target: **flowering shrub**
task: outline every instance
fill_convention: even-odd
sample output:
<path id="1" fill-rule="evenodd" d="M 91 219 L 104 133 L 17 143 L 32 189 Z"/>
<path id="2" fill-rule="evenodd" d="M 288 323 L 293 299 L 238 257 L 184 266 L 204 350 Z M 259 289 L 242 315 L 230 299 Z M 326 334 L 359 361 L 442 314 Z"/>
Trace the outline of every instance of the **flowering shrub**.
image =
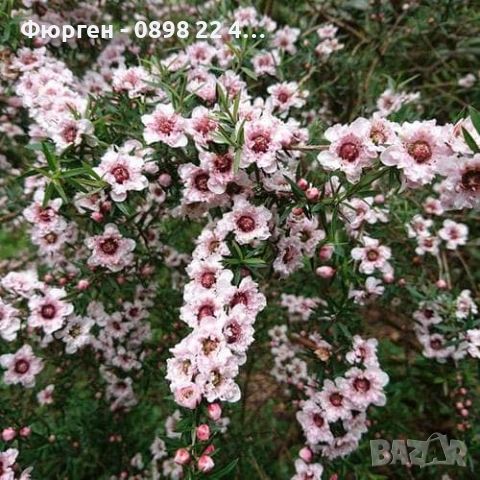
<path id="1" fill-rule="evenodd" d="M 345 2 L 296 2 L 292 7 L 267 1 L 255 6 L 233 2 L 69 2 L 27 0 L 3 3 L 0 84 L 1 253 L 0 276 L 0 395 L 0 480 L 32 479 L 287 478 L 306 480 L 350 478 L 433 478 L 431 471 L 397 465 L 371 466 L 368 439 L 426 438 L 437 430 L 467 442 L 467 467 L 437 466 L 441 478 L 470 478 L 478 468 L 480 427 L 473 412 L 479 401 L 480 322 L 478 316 L 477 227 L 480 204 L 480 114 L 472 107 L 478 99 L 475 68 L 478 25 L 459 32 L 476 14 L 473 2 Z M 215 21 L 219 32 L 215 38 L 167 37 L 155 40 L 119 30 L 133 20 Z M 117 31 L 112 40 L 28 38 L 19 34 L 27 20 L 45 26 L 112 23 Z"/>

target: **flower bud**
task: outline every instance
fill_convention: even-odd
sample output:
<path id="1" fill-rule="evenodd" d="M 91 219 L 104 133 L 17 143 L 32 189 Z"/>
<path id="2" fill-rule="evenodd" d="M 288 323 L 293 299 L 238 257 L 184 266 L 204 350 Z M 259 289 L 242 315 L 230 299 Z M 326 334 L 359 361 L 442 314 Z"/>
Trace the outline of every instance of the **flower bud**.
<path id="1" fill-rule="evenodd" d="M 213 453 L 216 450 L 214 445 L 213 444 L 209 444 L 205 449 L 203 453 L 205 455 L 209 455 Z"/>
<path id="2" fill-rule="evenodd" d="M 208 425 L 206 424 L 200 424 L 196 429 L 196 435 L 198 440 L 203 441 L 207 441 L 210 437 L 210 429 Z"/>
<path id="3" fill-rule="evenodd" d="M 437 288 L 442 289 L 446 289 L 448 285 L 447 286 L 447 282 L 443 279 L 439 279 L 436 283 Z"/>
<path id="4" fill-rule="evenodd" d="M 319 190 L 315 187 L 311 187 L 306 191 L 306 195 L 307 199 L 311 201 L 315 201 L 319 199 L 320 194 Z"/>
<path id="5" fill-rule="evenodd" d="M 297 181 L 297 185 L 301 190 L 306 191 L 308 188 L 308 182 L 305 178 L 301 178 Z"/>
<path id="6" fill-rule="evenodd" d="M 208 405 L 208 415 L 213 421 L 217 421 L 221 418 L 222 412 L 221 406 L 217 403 L 212 403 Z"/>
<path id="7" fill-rule="evenodd" d="M 183 448 L 181 448 L 176 451 L 174 458 L 174 462 L 180 465 L 184 465 L 187 464 L 190 460 L 190 454 L 187 449 Z"/>
<path id="8" fill-rule="evenodd" d="M 308 447 L 304 447 L 300 450 L 299 455 L 299 457 L 307 463 L 309 463 L 311 462 L 313 458 L 313 454 L 312 450 Z"/>
<path id="9" fill-rule="evenodd" d="M 7 442 L 11 441 L 16 437 L 16 433 L 15 429 L 11 427 L 6 427 L 8 428 L 3 429 L 1 433 L 1 437 L 3 441 Z"/>
<path id="10" fill-rule="evenodd" d="M 331 245 L 326 244 L 328 245 L 323 245 L 320 249 L 318 253 L 318 256 L 321 261 L 329 261 L 332 256 L 334 251 L 334 247 Z"/>
<path id="11" fill-rule="evenodd" d="M 203 455 L 199 458 L 198 463 L 198 468 L 201 472 L 205 473 L 211 471 L 214 467 L 214 462 L 210 456 L 206 455 Z"/>
<path id="12" fill-rule="evenodd" d="M 93 220 L 98 223 L 102 222 L 104 218 L 104 215 L 100 212 L 93 212 L 91 215 L 92 220 Z"/>
<path id="13" fill-rule="evenodd" d="M 170 186 L 172 182 L 172 178 L 171 178 L 170 174 L 166 173 L 162 173 L 158 178 L 158 182 L 161 186 L 166 188 Z"/>
<path id="14" fill-rule="evenodd" d="M 27 426 L 23 426 L 19 431 L 20 436 L 24 438 L 27 438 L 31 433 L 31 428 Z"/>
<path id="15" fill-rule="evenodd" d="M 326 279 L 330 279 L 335 275 L 336 271 L 333 267 L 329 266 L 321 266 L 316 269 L 316 275 L 322 278 Z"/>
<path id="16" fill-rule="evenodd" d="M 78 281 L 76 288 L 79 290 L 86 290 L 88 289 L 90 285 L 89 281 L 85 279 L 82 279 Z"/>

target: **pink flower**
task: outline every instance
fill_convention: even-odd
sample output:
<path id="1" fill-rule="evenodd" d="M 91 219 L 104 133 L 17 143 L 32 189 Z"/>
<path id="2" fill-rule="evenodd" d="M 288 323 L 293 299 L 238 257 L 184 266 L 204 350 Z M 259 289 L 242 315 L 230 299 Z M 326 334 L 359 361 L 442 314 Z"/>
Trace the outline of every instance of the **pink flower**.
<path id="1" fill-rule="evenodd" d="M 211 111 L 201 105 L 192 110 L 191 118 L 188 119 L 187 130 L 188 134 L 191 135 L 195 143 L 199 147 L 207 147 L 208 143 L 212 141 L 218 130 L 218 122 L 213 116 Z"/>
<path id="2" fill-rule="evenodd" d="M 351 254 L 352 258 L 357 261 L 360 261 L 359 272 L 366 274 L 372 274 L 375 270 L 379 270 L 383 272 L 389 269 L 390 265 L 387 260 L 391 257 L 391 250 L 387 247 L 380 245 L 379 240 L 364 236 L 362 240 L 364 247 L 357 247 L 352 249 Z"/>
<path id="3" fill-rule="evenodd" d="M 234 153 L 230 150 L 224 153 L 216 153 L 203 151 L 199 153 L 200 162 L 202 167 L 208 171 L 208 176 L 207 185 L 209 190 L 219 195 L 225 193 L 229 184 L 234 180 L 235 176 L 233 168 L 234 160 Z"/>
<path id="4" fill-rule="evenodd" d="M 205 168 L 199 167 L 191 163 L 181 165 L 178 169 L 179 174 L 185 186 L 184 193 L 184 198 L 187 203 L 194 203 L 203 202 L 208 203 L 213 201 L 217 195 L 209 189 L 210 174 Z"/>
<path id="5" fill-rule="evenodd" d="M 445 142 L 445 127 L 437 127 L 434 120 L 425 122 L 414 122 L 410 124 L 404 123 L 401 127 L 398 133 L 398 141 L 386 149 L 381 155 L 381 160 L 385 165 L 394 166 L 402 170 L 405 177 L 412 186 L 424 185 L 430 183 L 433 179 L 438 170 L 438 163 L 451 154 L 451 150 L 447 146 Z"/>
<path id="6" fill-rule="evenodd" d="M 37 400 L 40 405 L 47 405 L 52 404 L 54 400 L 53 397 L 53 392 L 55 388 L 54 384 L 50 384 L 42 390 L 38 392 L 37 396 Z"/>
<path id="7" fill-rule="evenodd" d="M 113 89 L 118 92 L 127 92 L 130 99 L 131 98 L 136 98 L 154 88 L 147 83 L 152 81 L 152 79 L 148 72 L 142 67 L 133 67 L 126 69 L 124 66 L 115 70 L 113 74 L 112 83 Z"/>
<path id="8" fill-rule="evenodd" d="M 216 421 L 220 419 L 222 414 L 222 409 L 219 403 L 210 403 L 207 408 L 208 412 L 208 416 L 214 421 Z"/>
<path id="9" fill-rule="evenodd" d="M 288 276 L 299 268 L 302 264 L 303 255 L 302 254 L 302 245 L 300 241 L 297 237 L 282 237 L 277 244 L 278 250 L 278 254 L 273 264 L 273 269 L 283 277 Z"/>
<path id="10" fill-rule="evenodd" d="M 323 469 L 322 465 L 317 463 L 313 464 L 309 464 L 305 463 L 302 459 L 296 459 L 295 464 L 296 473 L 291 480 L 321 480 Z"/>
<path id="11" fill-rule="evenodd" d="M 201 392 L 198 386 L 194 383 L 191 382 L 175 389 L 174 394 L 175 401 L 180 405 L 186 408 L 194 410 L 201 400 Z"/>
<path id="12" fill-rule="evenodd" d="M 440 199 L 444 208 L 449 209 L 476 208 L 480 208 L 480 154 L 477 154 L 472 157 L 461 156 L 452 161 L 452 158 L 444 158 L 440 163 L 439 167 L 440 173 L 446 177 L 440 188 Z"/>
<path id="13" fill-rule="evenodd" d="M 127 191 L 140 191 L 144 189 L 148 186 L 148 180 L 142 173 L 144 166 L 144 161 L 142 157 L 132 154 L 128 149 L 124 148 L 116 149 L 111 146 L 103 156 L 98 167 L 93 168 L 97 174 L 105 181 L 110 184 L 111 188 L 110 197 L 117 202 L 123 202 L 127 197 Z"/>
<path id="14" fill-rule="evenodd" d="M 16 339 L 19 330 L 21 325 L 20 320 L 18 317 L 20 312 L 15 308 L 5 303 L 0 298 L 0 336 L 4 341 L 10 342 Z"/>
<path id="15" fill-rule="evenodd" d="M 204 41 L 197 41 L 187 47 L 185 51 L 188 59 L 191 65 L 195 66 L 200 65 L 209 65 L 214 57 L 216 53 L 215 47 Z"/>
<path id="16" fill-rule="evenodd" d="M 60 329 L 63 325 L 67 316 L 73 312 L 73 305 L 62 300 L 68 295 L 64 289 L 56 288 L 51 288 L 46 290 L 43 295 L 35 295 L 29 300 L 28 305 L 30 310 L 30 314 L 28 318 L 28 324 L 32 327 L 41 327 L 46 334 L 51 334 Z"/>
<path id="17" fill-rule="evenodd" d="M 333 439 L 333 435 L 330 429 L 329 424 L 324 411 L 314 400 L 307 400 L 303 405 L 302 409 L 296 413 L 296 417 L 302 428 L 306 439 L 309 444 L 315 445 L 321 442 L 325 442 L 330 443 Z"/>
<path id="18" fill-rule="evenodd" d="M 15 476 L 15 473 L 13 469 L 16 459 L 19 453 L 17 449 L 12 449 L 12 448 L 0 453 L 0 480 L 14 480 Z"/>
<path id="19" fill-rule="evenodd" d="M 286 26 L 281 29 L 277 30 L 273 38 L 272 42 L 272 46 L 293 55 L 297 50 L 295 44 L 300 34 L 300 29 L 290 27 Z"/>
<path id="20" fill-rule="evenodd" d="M 467 225 L 456 222 L 448 219 L 443 221 L 443 228 L 439 230 L 438 234 L 440 238 L 446 242 L 446 248 L 450 250 L 455 250 L 461 245 L 465 245 L 468 239 L 468 229 Z"/>
<path id="21" fill-rule="evenodd" d="M 305 99 L 308 94 L 307 90 L 302 92 L 296 82 L 283 82 L 270 86 L 267 90 L 271 97 L 272 106 L 282 112 L 286 112 L 291 108 L 299 108 L 303 107 L 306 101 Z"/>
<path id="22" fill-rule="evenodd" d="M 266 208 L 262 206 L 257 207 L 251 204 L 243 197 L 240 196 L 235 198 L 233 207 L 231 212 L 226 213 L 218 223 L 216 230 L 221 236 L 225 236 L 230 230 L 234 233 L 236 241 L 242 245 L 251 243 L 255 240 L 266 240 L 271 235 L 268 224 L 273 214 Z"/>
<path id="23" fill-rule="evenodd" d="M 374 338 L 365 340 L 356 334 L 353 339 L 353 349 L 346 354 L 346 359 L 350 364 L 361 363 L 368 367 L 377 367 L 379 366 L 376 352 L 378 347 L 378 341 Z"/>
<path id="24" fill-rule="evenodd" d="M 175 452 L 174 461 L 176 463 L 180 465 L 185 465 L 189 462 L 191 457 L 189 452 L 188 450 L 184 448 L 180 448 Z"/>
<path id="25" fill-rule="evenodd" d="M 279 54 L 275 51 L 270 52 L 261 52 L 255 55 L 252 59 L 253 68 L 255 73 L 259 76 L 267 75 L 276 76 L 276 67 L 279 62 Z"/>
<path id="26" fill-rule="evenodd" d="M 382 406 L 386 404 L 386 398 L 383 390 L 389 379 L 388 375 L 380 369 L 375 368 L 371 368 L 364 370 L 355 367 L 348 370 L 345 374 L 345 378 L 339 380 L 340 384 L 344 386 L 347 395 L 354 408 L 361 410 L 366 410 L 370 404 Z"/>
<path id="27" fill-rule="evenodd" d="M 89 120 L 83 119 L 79 119 L 63 118 L 57 122 L 53 122 L 49 127 L 51 131 L 51 136 L 56 145 L 58 151 L 61 152 L 70 146 L 77 146 L 81 144 L 85 137 L 92 137 L 93 139 L 94 129 L 92 124 Z"/>
<path id="28" fill-rule="evenodd" d="M 6 427 L 8 428 L 3 429 L 0 435 L 2 439 L 4 442 L 8 442 L 12 440 L 16 437 L 17 433 L 15 429 L 11 427 Z M 1 470 L 0 472 L 1 474 Z"/>
<path id="29" fill-rule="evenodd" d="M 263 116 L 262 118 L 246 123 L 244 133 L 245 141 L 242 153 L 241 162 L 241 166 L 244 167 L 254 164 L 268 173 L 274 173 L 277 169 L 277 164 L 276 157 L 277 153 L 282 147 L 282 142 L 287 138 L 288 132 L 285 132 L 285 128 L 280 121 L 269 116 Z"/>
<path id="30" fill-rule="evenodd" d="M 117 226 L 113 224 L 107 224 L 103 234 L 87 238 L 85 241 L 86 246 L 93 251 L 87 262 L 89 266 L 103 266 L 114 272 L 118 272 L 132 263 L 133 259 L 132 251 L 135 249 L 136 244 L 134 240 L 125 238 L 120 233 Z"/>
<path id="31" fill-rule="evenodd" d="M 210 429 L 208 425 L 209 424 L 200 424 L 196 429 L 196 436 L 199 441 L 208 441 L 210 437 Z"/>
<path id="32" fill-rule="evenodd" d="M 172 104 L 159 104 L 152 114 L 147 114 L 142 116 L 142 121 L 145 126 L 144 134 L 144 138 L 148 145 L 157 142 L 162 142 L 173 148 L 186 147 L 188 140 L 185 134 L 186 126 L 185 120 L 175 112 Z"/>
<path id="33" fill-rule="evenodd" d="M 210 471 L 214 468 L 214 462 L 212 458 L 208 455 L 201 455 L 197 462 L 198 468 L 201 472 L 206 473 Z"/>
<path id="34" fill-rule="evenodd" d="M 43 361 L 35 356 L 32 349 L 29 345 L 25 345 L 14 354 L 5 354 L 0 357 L 0 365 L 7 370 L 4 374 L 3 379 L 6 385 L 15 384 L 20 384 L 27 388 L 31 388 L 35 386 L 35 377 L 43 368 Z"/>
<path id="35" fill-rule="evenodd" d="M 351 402 L 345 387 L 338 379 L 334 382 L 328 379 L 324 381 L 323 389 L 317 394 L 319 403 L 323 409 L 325 418 L 329 422 L 334 422 L 340 419 L 347 419 L 351 418 L 352 414 L 351 412 L 352 406 Z"/>
<path id="36" fill-rule="evenodd" d="M 328 150 L 322 151 L 317 157 L 319 162 L 326 170 L 333 171 L 340 170 L 344 172 L 349 182 L 354 183 L 358 182 L 363 169 L 372 165 L 373 161 L 377 156 L 377 151 L 370 137 L 370 133 L 371 125 L 369 121 L 363 118 L 359 118 L 349 125 L 336 125 L 327 129 L 324 134 L 325 138 L 331 142 L 329 146 Z"/>

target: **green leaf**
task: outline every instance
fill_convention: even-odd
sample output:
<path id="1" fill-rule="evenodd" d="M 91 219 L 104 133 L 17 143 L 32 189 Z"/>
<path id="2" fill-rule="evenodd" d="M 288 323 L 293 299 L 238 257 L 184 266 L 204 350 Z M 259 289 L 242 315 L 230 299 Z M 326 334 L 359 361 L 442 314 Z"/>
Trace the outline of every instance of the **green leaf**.
<path id="1" fill-rule="evenodd" d="M 480 112 L 479 112 L 475 109 L 472 107 L 470 107 L 469 110 L 470 117 L 475 128 L 478 134 L 479 133 L 480 135 Z"/>
<path id="2" fill-rule="evenodd" d="M 466 142 L 470 149 L 475 153 L 479 153 L 480 149 L 471 135 L 466 129 L 462 127 L 462 131 Z"/>
<path id="3" fill-rule="evenodd" d="M 209 477 L 213 480 L 217 480 L 225 477 L 232 472 L 236 467 L 238 463 L 238 459 L 235 459 L 223 468 L 218 471 L 217 471 L 212 475 Z"/>

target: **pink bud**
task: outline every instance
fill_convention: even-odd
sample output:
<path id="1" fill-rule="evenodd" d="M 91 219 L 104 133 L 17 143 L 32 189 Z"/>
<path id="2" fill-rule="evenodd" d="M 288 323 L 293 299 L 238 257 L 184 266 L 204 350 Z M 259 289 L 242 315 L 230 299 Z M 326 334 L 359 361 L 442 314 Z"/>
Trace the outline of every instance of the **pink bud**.
<path id="1" fill-rule="evenodd" d="M 468 399 L 464 402 L 466 407 L 471 407 L 472 405 L 472 401 L 469 399 Z"/>
<path id="2" fill-rule="evenodd" d="M 331 245 L 325 245 L 320 248 L 320 249 L 318 253 L 318 256 L 321 261 L 328 261 L 332 256 L 334 251 L 334 247 Z"/>
<path id="3" fill-rule="evenodd" d="M 16 433 L 15 429 L 11 427 L 6 427 L 8 428 L 3 429 L 1 433 L 1 436 L 2 440 L 6 442 L 11 441 L 16 437 Z"/>
<path id="4" fill-rule="evenodd" d="M 60 286 L 64 286 L 68 283 L 68 279 L 65 277 L 61 277 L 58 281 L 58 282 Z"/>
<path id="5" fill-rule="evenodd" d="M 385 200 L 385 199 L 384 195 L 380 194 L 377 194 L 374 198 L 374 202 L 378 204 L 383 204 Z"/>
<path id="6" fill-rule="evenodd" d="M 208 415 L 212 420 L 216 421 L 221 418 L 222 412 L 221 406 L 217 403 L 212 403 L 208 405 Z"/>
<path id="7" fill-rule="evenodd" d="M 210 435 L 210 429 L 208 425 L 206 424 L 202 424 L 197 427 L 196 432 L 197 439 L 201 441 L 206 441 L 209 439 Z"/>
<path id="8" fill-rule="evenodd" d="M 299 455 L 299 457 L 307 463 L 309 463 L 311 462 L 313 458 L 313 454 L 312 450 L 308 447 L 304 447 L 300 450 Z"/>
<path id="9" fill-rule="evenodd" d="M 315 187 L 311 187 L 313 188 L 309 188 L 306 192 L 306 196 L 310 201 L 314 201 L 318 200 L 320 194 L 319 190 Z"/>
<path id="10" fill-rule="evenodd" d="M 49 274 L 45 274 L 43 279 L 45 283 L 51 283 L 54 279 L 53 275 Z"/>
<path id="11" fill-rule="evenodd" d="M 401 287 L 404 287 L 406 284 L 406 280 L 404 278 L 400 278 L 398 281 L 398 285 Z"/>
<path id="12" fill-rule="evenodd" d="M 98 223 L 102 222 L 104 218 L 104 215 L 100 212 L 93 212 L 91 215 L 92 220 L 93 220 Z"/>
<path id="13" fill-rule="evenodd" d="M 460 415 L 464 417 L 466 417 L 470 414 L 469 413 L 468 409 L 463 409 L 460 411 Z"/>
<path id="14" fill-rule="evenodd" d="M 305 178 L 301 178 L 297 181 L 297 185 L 301 190 L 306 191 L 308 187 L 308 182 Z"/>
<path id="15" fill-rule="evenodd" d="M 158 181 L 158 182 L 162 187 L 166 187 L 165 188 L 170 186 L 172 182 L 171 176 L 167 173 L 163 173 L 159 176 Z"/>
<path id="16" fill-rule="evenodd" d="M 209 455 L 213 453 L 216 450 L 214 445 L 212 444 L 210 444 L 210 445 L 206 447 L 203 453 L 205 455 Z"/>
<path id="17" fill-rule="evenodd" d="M 24 438 L 30 436 L 31 432 L 31 428 L 27 426 L 23 426 L 19 431 L 20 436 Z"/>
<path id="18" fill-rule="evenodd" d="M 77 289 L 80 290 L 86 290 L 88 289 L 90 285 L 89 281 L 85 279 L 82 279 L 78 281 L 77 285 Z"/>
<path id="19" fill-rule="evenodd" d="M 455 407 L 456 405 L 456 408 L 460 410 L 464 408 L 464 404 L 461 402 L 456 402 Z"/>
<path id="20" fill-rule="evenodd" d="M 383 275 L 383 279 L 385 283 L 389 284 L 393 283 L 394 279 L 394 275 L 390 273 L 387 273 Z"/>
<path id="21" fill-rule="evenodd" d="M 300 207 L 295 207 L 292 209 L 292 213 L 297 216 L 300 216 L 304 214 L 302 213 L 304 213 L 302 208 Z"/>
<path id="22" fill-rule="evenodd" d="M 183 465 L 187 464 L 190 460 L 190 454 L 187 449 L 183 448 L 181 448 L 176 451 L 174 458 L 174 462 L 178 464 Z"/>
<path id="23" fill-rule="evenodd" d="M 459 390 L 459 392 L 461 395 L 465 395 L 469 392 L 468 391 L 465 387 L 461 387 Z"/>
<path id="24" fill-rule="evenodd" d="M 200 471 L 205 473 L 211 471 L 214 467 L 214 462 L 210 456 L 206 455 L 201 455 L 198 461 L 198 467 Z"/>
<path id="25" fill-rule="evenodd" d="M 329 266 L 321 266 L 316 269 L 316 275 L 322 278 L 326 279 L 330 279 L 335 275 L 336 271 L 333 267 Z"/>
<path id="26" fill-rule="evenodd" d="M 112 202 L 107 200 L 107 201 L 102 202 L 100 205 L 100 211 L 105 214 L 106 213 L 108 213 L 112 208 Z"/>
<path id="27" fill-rule="evenodd" d="M 442 289 L 446 289 L 448 285 L 447 286 L 447 282 L 443 279 L 439 279 L 436 283 L 437 288 Z"/>

